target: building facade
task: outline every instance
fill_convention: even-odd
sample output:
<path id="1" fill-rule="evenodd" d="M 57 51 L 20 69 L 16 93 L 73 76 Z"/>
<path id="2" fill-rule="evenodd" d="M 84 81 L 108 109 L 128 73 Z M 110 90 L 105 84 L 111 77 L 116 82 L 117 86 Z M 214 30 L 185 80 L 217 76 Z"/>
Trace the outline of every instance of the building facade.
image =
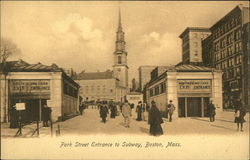
<path id="1" fill-rule="evenodd" d="M 152 80 L 147 84 L 147 102 L 150 104 L 151 101 L 155 101 L 157 106 L 162 113 L 166 112 L 166 107 L 171 99 L 176 108 L 174 116 L 179 117 L 203 117 L 208 115 L 207 107 L 210 99 L 212 99 L 217 109 L 218 115 L 222 110 L 222 85 L 221 72 L 217 70 L 210 68 L 198 66 L 183 64 L 170 69 L 166 70 L 163 74 L 159 75 Z"/>
<path id="2" fill-rule="evenodd" d="M 242 50 L 247 44 L 244 40 L 242 35 L 243 31 L 243 26 L 249 22 L 249 8 L 240 5 L 237 6 L 221 19 L 210 28 L 212 34 L 213 62 L 213 66 L 217 69 L 221 69 L 223 72 L 223 100 L 224 108 L 234 108 L 234 101 L 238 99 L 242 100 L 244 106 L 248 96 L 244 94 L 249 92 L 248 88 L 244 86 L 245 82 L 250 80 L 244 76 L 247 68 L 243 65 L 245 58 L 249 56 L 249 52 Z M 242 57 L 247 56 L 244 58 Z"/>
<path id="3" fill-rule="evenodd" d="M 50 66 L 47 66 L 40 63 L 36 64 L 29 64 L 21 60 L 7 63 L 6 71 L 1 73 L 1 122 L 8 122 L 10 118 L 9 109 L 17 103 L 25 103 L 25 121 L 30 122 L 38 119 L 41 120 L 42 114 L 41 110 L 43 105 L 47 104 L 52 110 L 52 121 L 62 120 L 69 116 L 76 115 L 78 112 L 78 104 L 79 106 L 78 93 L 79 85 L 70 78 L 66 74 L 63 70 L 54 64 Z"/>
<path id="4" fill-rule="evenodd" d="M 182 39 L 182 63 L 185 64 L 193 64 L 197 65 L 202 64 L 202 40 L 209 36 L 211 33 L 209 29 L 208 28 L 194 27 L 187 27 L 179 37 L 180 38 Z"/>
<path id="5" fill-rule="evenodd" d="M 141 66 L 138 68 L 139 76 L 139 91 L 143 92 L 144 89 L 146 84 L 150 81 L 152 76 L 151 73 L 153 70 L 157 68 L 157 74 L 160 74 L 166 71 L 169 67 L 170 66 L 150 66 L 144 65 L 146 66 Z"/>
<path id="6" fill-rule="evenodd" d="M 203 65 L 209 67 L 213 67 L 213 54 L 212 56 L 213 50 L 213 46 L 212 35 L 209 36 L 203 40 L 202 41 L 202 55 Z"/>
<path id="7" fill-rule="evenodd" d="M 119 79 L 115 78 L 112 71 L 107 71 L 105 72 L 99 72 L 87 73 L 83 72 L 77 75 L 75 79 L 75 80 L 80 86 L 79 95 L 84 99 L 82 100 L 95 101 L 115 101 L 117 102 L 124 101 L 124 95 L 125 97 L 127 91 L 126 88 L 119 85 Z"/>

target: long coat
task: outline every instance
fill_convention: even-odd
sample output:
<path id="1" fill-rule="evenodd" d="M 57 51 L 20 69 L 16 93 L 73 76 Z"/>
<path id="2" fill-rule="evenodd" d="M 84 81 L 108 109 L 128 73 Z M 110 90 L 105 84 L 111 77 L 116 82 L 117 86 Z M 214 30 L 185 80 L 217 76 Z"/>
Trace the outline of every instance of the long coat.
<path id="1" fill-rule="evenodd" d="M 208 105 L 208 109 L 209 115 L 210 117 L 215 115 L 216 114 L 215 111 L 216 109 L 213 103 L 209 103 Z"/>
<path id="2" fill-rule="evenodd" d="M 150 134 L 153 135 L 162 135 L 163 133 L 162 126 L 161 128 L 161 123 L 163 123 L 163 120 L 160 112 L 158 108 L 154 105 L 153 105 L 149 111 L 149 117 L 148 122 L 150 125 Z"/>
<path id="3" fill-rule="evenodd" d="M 44 107 L 43 109 L 42 120 L 45 121 L 49 121 L 51 116 L 51 113 L 52 111 L 50 107 Z"/>
<path id="4" fill-rule="evenodd" d="M 101 105 L 100 108 L 100 117 L 105 118 L 106 118 L 108 113 L 110 113 L 108 111 L 108 107 L 105 105 Z"/>
<path id="5" fill-rule="evenodd" d="M 131 108 L 129 104 L 127 103 L 125 103 L 122 107 L 122 113 L 124 117 L 130 117 L 131 115 Z"/>

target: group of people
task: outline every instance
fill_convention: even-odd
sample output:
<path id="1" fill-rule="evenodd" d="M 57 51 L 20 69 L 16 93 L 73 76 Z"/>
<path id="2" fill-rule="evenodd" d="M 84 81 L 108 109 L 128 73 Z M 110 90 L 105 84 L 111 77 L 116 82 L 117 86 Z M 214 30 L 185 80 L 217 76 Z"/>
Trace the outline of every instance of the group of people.
<path id="1" fill-rule="evenodd" d="M 234 107 L 235 109 L 234 114 L 235 112 L 234 117 L 234 123 L 238 124 L 237 125 L 237 131 L 243 131 L 243 124 L 245 121 L 244 116 L 245 118 L 246 112 L 246 111 L 244 107 L 242 105 L 241 100 L 236 100 L 234 103 Z M 208 113 L 210 121 L 210 122 L 214 122 L 215 120 L 216 110 L 215 112 L 216 108 L 215 105 L 214 105 L 212 100 L 210 100 L 210 103 L 208 105 Z M 240 130 L 239 128 L 240 125 Z"/>

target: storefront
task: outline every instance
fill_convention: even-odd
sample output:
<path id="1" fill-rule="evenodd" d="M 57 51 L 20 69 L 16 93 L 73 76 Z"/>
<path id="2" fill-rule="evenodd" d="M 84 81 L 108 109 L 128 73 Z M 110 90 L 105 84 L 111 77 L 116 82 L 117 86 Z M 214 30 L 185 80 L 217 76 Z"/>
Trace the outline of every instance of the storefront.
<path id="1" fill-rule="evenodd" d="M 207 109 L 209 101 L 212 100 L 216 107 L 216 110 L 218 113 L 222 111 L 222 84 L 221 71 L 210 68 L 198 66 L 188 65 L 180 65 L 167 70 L 161 75 L 157 75 L 157 77 L 152 77 L 153 80 L 150 81 L 147 87 L 147 100 L 149 104 L 153 100 L 156 102 L 157 106 L 162 113 L 166 112 L 166 106 L 171 99 L 176 108 L 174 116 L 183 117 L 204 117 L 208 116 L 208 109 Z"/>
<path id="2" fill-rule="evenodd" d="M 37 64 L 30 64 L 17 61 L 14 65 L 9 67 L 7 72 L 5 74 L 1 74 L 1 122 L 8 122 L 10 118 L 9 109 L 17 103 L 25 103 L 25 110 L 23 116 L 23 120 L 27 122 L 31 122 L 37 120 L 37 119 L 42 120 L 42 108 L 45 104 L 52 108 L 52 120 L 54 121 L 61 120 L 68 116 L 77 114 L 79 105 L 78 96 L 79 85 L 64 73 L 64 71 L 55 65 L 49 66 L 44 65 L 39 63 Z"/>

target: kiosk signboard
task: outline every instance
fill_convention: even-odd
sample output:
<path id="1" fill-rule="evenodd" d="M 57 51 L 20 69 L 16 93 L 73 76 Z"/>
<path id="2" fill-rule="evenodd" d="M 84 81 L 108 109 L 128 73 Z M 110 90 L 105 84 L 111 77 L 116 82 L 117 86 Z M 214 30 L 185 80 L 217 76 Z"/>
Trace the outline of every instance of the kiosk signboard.
<path id="1" fill-rule="evenodd" d="M 212 85 L 212 84 L 211 80 L 197 80 L 183 79 L 179 79 L 177 83 L 178 83 L 177 88 L 178 86 L 178 92 L 181 93 L 211 93 Z"/>

